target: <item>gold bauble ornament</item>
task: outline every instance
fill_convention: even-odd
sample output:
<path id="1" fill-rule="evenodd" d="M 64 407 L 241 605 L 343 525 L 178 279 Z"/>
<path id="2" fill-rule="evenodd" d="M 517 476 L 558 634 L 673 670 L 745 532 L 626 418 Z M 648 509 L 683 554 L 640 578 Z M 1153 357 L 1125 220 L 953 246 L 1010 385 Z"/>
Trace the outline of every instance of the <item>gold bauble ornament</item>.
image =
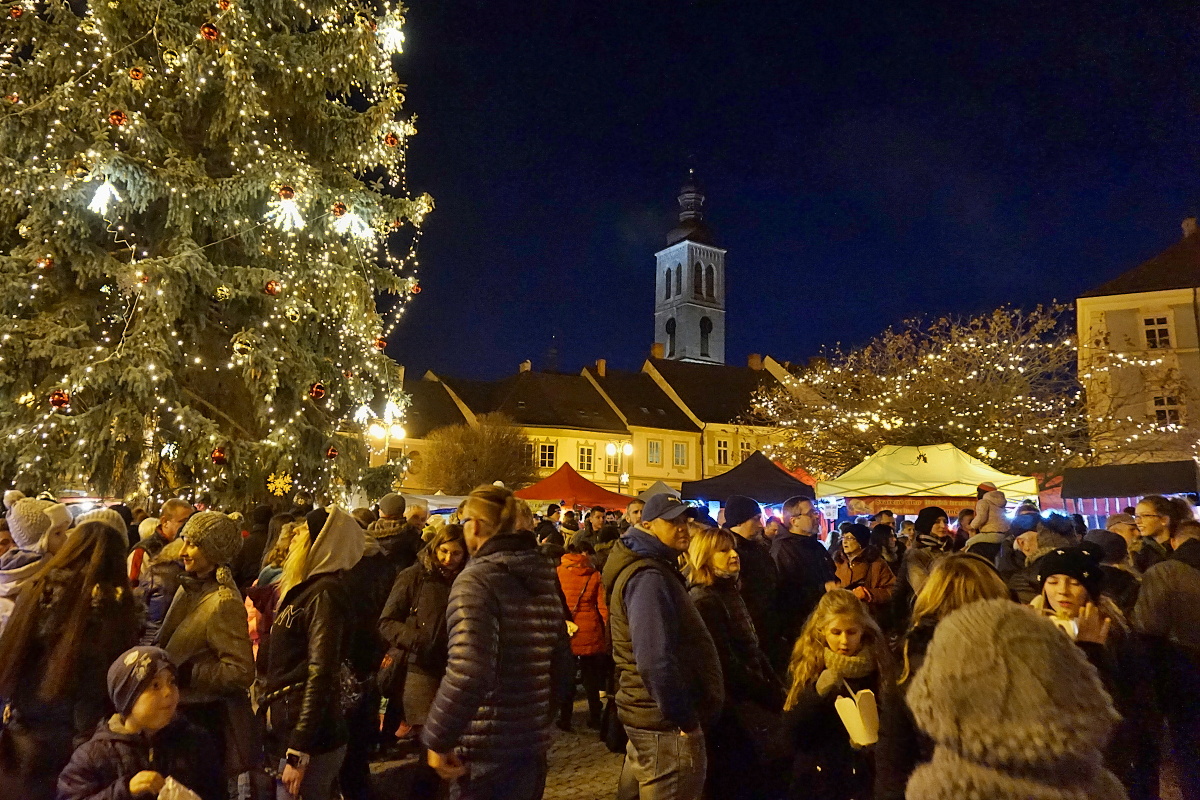
<path id="1" fill-rule="evenodd" d="M 232 290 L 227 286 L 222 285 L 217 287 L 215 291 L 215 296 L 218 301 L 226 301 L 232 298 Z"/>

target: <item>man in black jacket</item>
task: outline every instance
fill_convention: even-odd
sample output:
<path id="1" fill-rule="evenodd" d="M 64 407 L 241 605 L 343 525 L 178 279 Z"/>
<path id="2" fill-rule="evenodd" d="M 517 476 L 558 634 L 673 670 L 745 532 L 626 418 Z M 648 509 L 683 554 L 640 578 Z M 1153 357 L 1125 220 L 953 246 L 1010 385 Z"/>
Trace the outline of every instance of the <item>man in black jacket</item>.
<path id="1" fill-rule="evenodd" d="M 790 644 L 797 638 L 805 622 L 827 589 L 836 585 L 836 577 L 832 560 L 827 550 L 817 537 L 820 515 L 811 499 L 798 495 L 785 502 L 783 509 L 783 522 L 788 530 L 779 532 L 772 542 L 771 553 L 778 570 L 778 591 L 777 595 L 778 619 L 784 641 Z M 781 647 L 771 656 L 777 670 L 786 669 L 789 647 Z"/>
<path id="2" fill-rule="evenodd" d="M 464 800 L 539 800 L 544 792 L 553 708 L 553 691 L 571 660 L 563 610 L 555 567 L 540 555 L 531 535 L 517 533 L 518 502 L 509 489 L 484 485 L 471 493 L 463 509 L 462 520 L 470 561 L 452 584 L 446 615 L 449 639 L 447 668 L 421 734 L 430 765 L 446 780 L 457 780 L 451 796 Z"/>
<path id="3" fill-rule="evenodd" d="M 560 546 L 564 546 L 564 540 L 559 528 L 561 509 L 558 504 L 549 504 L 543 518 L 534 531 L 538 544 L 550 544 Z"/>
<path id="4" fill-rule="evenodd" d="M 737 535 L 735 543 L 741 566 L 741 594 L 753 622 L 756 635 L 764 652 L 769 652 L 777 646 L 776 640 L 779 636 L 776 605 L 778 576 L 777 569 L 768 549 L 757 542 L 763 531 L 761 508 L 756 501 L 748 497 L 736 495 L 726 499 L 724 511 L 725 527 Z"/>

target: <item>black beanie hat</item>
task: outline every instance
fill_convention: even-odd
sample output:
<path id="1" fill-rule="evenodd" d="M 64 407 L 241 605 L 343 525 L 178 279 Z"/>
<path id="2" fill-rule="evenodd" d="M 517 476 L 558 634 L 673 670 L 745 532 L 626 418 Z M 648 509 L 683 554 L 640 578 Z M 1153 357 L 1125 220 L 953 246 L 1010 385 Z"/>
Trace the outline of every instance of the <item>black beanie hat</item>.
<path id="1" fill-rule="evenodd" d="M 860 547 L 865 548 L 871 544 L 871 530 L 866 526 L 859 523 L 854 523 L 849 525 L 842 531 L 843 539 L 847 536 L 851 536 L 858 541 Z"/>
<path id="2" fill-rule="evenodd" d="M 937 507 L 925 507 L 920 510 L 914 523 L 915 530 L 919 533 L 927 534 L 931 533 L 932 529 L 938 518 L 946 518 L 948 521 L 948 516 L 944 509 Z"/>
<path id="3" fill-rule="evenodd" d="M 751 498 L 739 495 L 734 495 L 727 498 L 724 508 L 726 528 L 733 528 L 762 513 L 758 503 Z"/>
<path id="4" fill-rule="evenodd" d="M 1037 561 L 1037 578 L 1040 590 L 1044 590 L 1044 584 L 1051 575 L 1067 575 L 1083 584 L 1093 602 L 1099 601 L 1103 587 L 1104 575 L 1094 554 L 1081 547 L 1071 547 L 1052 550 Z"/>

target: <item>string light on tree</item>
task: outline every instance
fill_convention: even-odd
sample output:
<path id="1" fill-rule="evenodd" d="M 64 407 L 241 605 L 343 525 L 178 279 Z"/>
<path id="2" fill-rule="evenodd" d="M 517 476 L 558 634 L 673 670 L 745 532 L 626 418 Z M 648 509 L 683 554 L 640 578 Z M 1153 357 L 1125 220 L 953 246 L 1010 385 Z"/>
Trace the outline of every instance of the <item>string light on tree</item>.
<path id="1" fill-rule="evenodd" d="M 119 202 L 123 199 L 111 181 L 106 180 L 97 190 L 88 206 L 91 211 L 102 216 L 107 216 L 110 205 L 114 200 Z"/>
<path id="2" fill-rule="evenodd" d="M 269 201 L 269 208 L 265 218 L 281 230 L 288 231 L 304 228 L 305 222 L 297 202 L 295 189 L 289 185 L 284 185 L 278 189 L 277 197 Z"/>

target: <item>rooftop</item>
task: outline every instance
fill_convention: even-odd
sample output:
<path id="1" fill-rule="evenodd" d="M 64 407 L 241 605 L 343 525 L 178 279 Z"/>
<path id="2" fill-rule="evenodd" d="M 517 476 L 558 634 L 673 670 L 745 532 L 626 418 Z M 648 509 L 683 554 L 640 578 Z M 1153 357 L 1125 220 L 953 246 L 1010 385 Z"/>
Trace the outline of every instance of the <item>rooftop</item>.
<path id="1" fill-rule="evenodd" d="M 695 424 L 655 382 L 649 374 L 606 370 L 605 376 L 601 378 L 595 369 L 587 368 L 587 372 L 593 377 L 626 418 L 628 425 L 633 426 L 693 432 L 700 430 Z"/>
<path id="2" fill-rule="evenodd" d="M 626 433 L 625 424 L 584 376 L 526 371 L 497 381 L 482 381 L 442 377 L 443 382 L 476 414 L 502 412 L 523 427 L 552 427 Z"/>
<path id="3" fill-rule="evenodd" d="M 754 396 L 758 390 L 773 382 L 774 378 L 765 370 L 719 364 L 708 364 L 659 359 L 649 359 L 648 364 L 656 370 L 697 417 L 705 423 L 728 424 L 750 424 L 749 416 Z"/>
<path id="4" fill-rule="evenodd" d="M 1081 297 L 1097 297 L 1200 287 L 1200 233 L 1196 233 L 1195 220 L 1188 220 L 1184 222 L 1185 234 L 1182 239 L 1147 261 L 1096 288 L 1083 293 Z"/>

